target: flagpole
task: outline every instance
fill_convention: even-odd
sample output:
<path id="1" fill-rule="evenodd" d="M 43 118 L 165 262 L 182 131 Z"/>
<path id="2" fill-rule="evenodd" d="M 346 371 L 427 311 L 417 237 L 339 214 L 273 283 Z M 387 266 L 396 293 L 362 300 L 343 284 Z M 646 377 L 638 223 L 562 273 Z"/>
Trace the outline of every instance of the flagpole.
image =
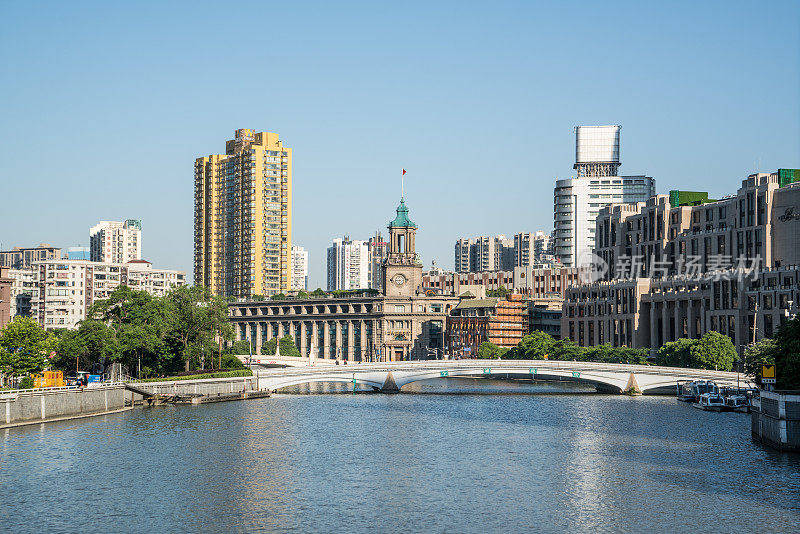
<path id="1" fill-rule="evenodd" d="M 403 168 L 403 171 L 401 175 L 401 200 L 404 199 L 404 177 L 405 171 Z"/>

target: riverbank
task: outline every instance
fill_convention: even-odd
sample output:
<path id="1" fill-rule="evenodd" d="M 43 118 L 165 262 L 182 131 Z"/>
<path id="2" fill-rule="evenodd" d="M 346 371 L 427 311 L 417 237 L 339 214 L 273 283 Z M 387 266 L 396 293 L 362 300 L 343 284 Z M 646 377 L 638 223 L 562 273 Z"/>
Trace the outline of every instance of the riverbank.
<path id="1" fill-rule="evenodd" d="M 0 429 L 32 424 L 114 413 L 126 408 L 125 390 L 121 383 L 89 388 L 57 388 L 34 390 L 13 390 L 0 393 Z"/>

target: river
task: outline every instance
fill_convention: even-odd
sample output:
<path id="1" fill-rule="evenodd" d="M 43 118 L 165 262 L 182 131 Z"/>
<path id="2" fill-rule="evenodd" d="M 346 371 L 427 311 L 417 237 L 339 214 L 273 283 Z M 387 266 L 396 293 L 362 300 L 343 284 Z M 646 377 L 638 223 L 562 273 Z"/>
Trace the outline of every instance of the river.
<path id="1" fill-rule="evenodd" d="M 668 397 L 630 397 L 594 394 L 577 385 L 444 378 L 407 386 L 408 394 L 348 393 L 345 386 L 297 387 L 293 392 L 262 399 L 195 406 L 144 408 L 107 416 L 9 429 L 0 432 L 0 530 L 11 532 L 364 532 L 673 531 L 738 532 L 757 531 L 794 532 L 800 531 L 800 455 L 778 454 L 750 440 L 748 414 L 702 412 Z M 316 394 L 317 388 L 341 391 L 337 394 Z"/>

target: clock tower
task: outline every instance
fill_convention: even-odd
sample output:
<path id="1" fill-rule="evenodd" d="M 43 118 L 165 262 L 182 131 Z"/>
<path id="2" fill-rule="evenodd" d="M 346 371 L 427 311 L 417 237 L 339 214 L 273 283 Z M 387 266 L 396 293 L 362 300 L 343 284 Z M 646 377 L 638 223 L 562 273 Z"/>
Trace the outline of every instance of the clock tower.
<path id="1" fill-rule="evenodd" d="M 408 210 L 402 198 L 397 209 L 395 219 L 389 223 L 388 228 L 390 237 L 388 255 L 383 264 L 383 291 L 385 296 L 394 296 L 409 297 L 418 294 L 422 284 L 422 264 L 418 262 L 415 247 L 415 238 L 417 227 L 408 217 Z"/>

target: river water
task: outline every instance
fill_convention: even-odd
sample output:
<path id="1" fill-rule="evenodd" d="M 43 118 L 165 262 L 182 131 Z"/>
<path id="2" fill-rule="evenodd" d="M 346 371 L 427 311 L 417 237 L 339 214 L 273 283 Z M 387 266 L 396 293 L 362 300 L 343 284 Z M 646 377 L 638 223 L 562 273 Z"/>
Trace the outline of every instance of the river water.
<path id="1" fill-rule="evenodd" d="M 800 532 L 800 456 L 771 452 L 750 440 L 748 414 L 702 412 L 672 398 L 598 395 L 578 386 L 461 379 L 445 379 L 407 385 L 409 394 L 351 394 L 339 385 L 340 394 L 315 394 L 312 387 L 263 399 L 195 406 L 144 408 L 107 416 L 0 431 L 0 532 L 377 532 L 660 531 L 689 532 Z"/>

